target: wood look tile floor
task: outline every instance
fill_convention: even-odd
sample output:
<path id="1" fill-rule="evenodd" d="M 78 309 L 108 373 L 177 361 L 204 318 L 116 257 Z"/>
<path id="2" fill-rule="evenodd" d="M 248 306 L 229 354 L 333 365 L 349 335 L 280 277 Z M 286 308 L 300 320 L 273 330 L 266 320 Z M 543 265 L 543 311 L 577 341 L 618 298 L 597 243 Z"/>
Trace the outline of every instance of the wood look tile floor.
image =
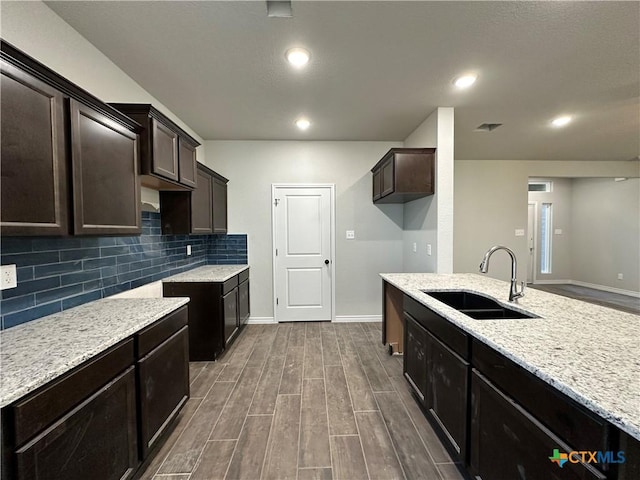
<path id="1" fill-rule="evenodd" d="M 417 405 L 402 374 L 402 357 L 389 357 L 380 341 L 381 323 L 290 323 L 274 325 L 248 325 L 230 349 L 217 362 L 195 362 L 190 364 L 191 397 L 179 417 L 176 426 L 142 476 L 145 480 L 287 480 L 379 480 L 388 479 L 463 480 L 461 475 Z"/>

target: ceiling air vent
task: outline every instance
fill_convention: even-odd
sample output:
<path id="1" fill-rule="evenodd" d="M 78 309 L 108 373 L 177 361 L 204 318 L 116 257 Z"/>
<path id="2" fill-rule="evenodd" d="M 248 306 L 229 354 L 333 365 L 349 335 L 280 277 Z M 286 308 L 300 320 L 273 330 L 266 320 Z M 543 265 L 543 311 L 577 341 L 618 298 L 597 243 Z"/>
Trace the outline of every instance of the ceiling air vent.
<path id="1" fill-rule="evenodd" d="M 483 123 L 475 129 L 475 131 L 488 132 L 490 132 L 496 129 L 502 125 L 501 123 Z"/>
<path id="2" fill-rule="evenodd" d="M 267 0 L 267 12 L 269 17 L 276 17 L 289 18 L 293 16 L 292 13 L 291 1 L 287 1 Z"/>

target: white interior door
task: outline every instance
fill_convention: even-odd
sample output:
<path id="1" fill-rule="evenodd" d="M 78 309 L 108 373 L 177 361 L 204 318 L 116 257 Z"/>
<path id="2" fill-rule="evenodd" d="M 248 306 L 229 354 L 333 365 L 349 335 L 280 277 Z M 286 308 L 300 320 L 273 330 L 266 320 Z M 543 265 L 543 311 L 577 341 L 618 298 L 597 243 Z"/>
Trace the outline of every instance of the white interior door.
<path id="1" fill-rule="evenodd" d="M 535 280 L 535 272 L 536 264 L 535 260 L 536 252 L 535 243 L 536 221 L 536 203 L 528 203 L 528 224 L 527 230 L 529 254 L 527 268 L 527 283 L 533 284 Z"/>
<path id="2" fill-rule="evenodd" d="M 277 321 L 332 321 L 333 277 L 333 253 L 332 242 L 333 216 L 333 186 L 273 186 L 274 265 L 275 317 Z"/>

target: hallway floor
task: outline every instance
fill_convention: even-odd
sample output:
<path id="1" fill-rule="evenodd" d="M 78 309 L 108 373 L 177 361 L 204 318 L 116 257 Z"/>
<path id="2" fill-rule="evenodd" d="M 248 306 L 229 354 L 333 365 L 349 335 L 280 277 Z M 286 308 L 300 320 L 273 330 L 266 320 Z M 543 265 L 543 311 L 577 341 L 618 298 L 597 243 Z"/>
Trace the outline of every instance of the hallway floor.
<path id="1" fill-rule="evenodd" d="M 336 479 L 392 479 L 459 480 L 463 478 L 417 405 L 402 374 L 402 357 L 390 357 L 380 343 L 380 323 L 292 323 L 275 325 L 248 325 L 234 344 L 218 362 L 191 362 L 191 397 L 179 417 L 175 428 L 141 478 L 150 480 L 259 479 L 327 480 Z"/>
<path id="2" fill-rule="evenodd" d="M 605 291 L 577 285 L 567 284 L 530 284 L 529 287 L 555 294 L 560 295 L 598 305 L 640 315 L 640 298 Z"/>

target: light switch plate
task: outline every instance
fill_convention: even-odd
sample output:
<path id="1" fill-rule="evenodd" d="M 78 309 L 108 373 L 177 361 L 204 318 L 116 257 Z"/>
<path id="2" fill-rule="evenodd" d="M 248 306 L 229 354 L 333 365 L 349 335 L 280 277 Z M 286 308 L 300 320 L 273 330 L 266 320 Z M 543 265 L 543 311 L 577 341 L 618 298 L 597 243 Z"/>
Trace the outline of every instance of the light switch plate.
<path id="1" fill-rule="evenodd" d="M 431 244 L 427 244 L 426 249 L 427 255 L 432 255 L 432 246 Z"/>
<path id="2" fill-rule="evenodd" d="M 413 252 L 416 253 L 417 251 L 417 243 L 414 242 L 412 246 L 413 248 Z"/>
<path id="3" fill-rule="evenodd" d="M 524 236 L 525 234 L 525 230 L 523 229 L 516 229 L 515 232 L 515 236 Z"/>
<path id="4" fill-rule="evenodd" d="M 186 248 L 186 255 L 189 256 L 193 253 L 192 252 L 191 245 L 187 245 Z"/>
<path id="5" fill-rule="evenodd" d="M 562 230 L 563 229 L 558 228 L 554 230 L 554 233 L 557 235 L 561 235 L 563 233 Z"/>
<path id="6" fill-rule="evenodd" d="M 17 287 L 17 278 L 16 267 L 15 263 L 10 265 L 2 265 L 0 268 L 0 290 L 11 289 Z"/>
<path id="7" fill-rule="evenodd" d="M 347 230 L 346 233 L 346 239 L 355 239 L 355 231 L 353 230 Z"/>

